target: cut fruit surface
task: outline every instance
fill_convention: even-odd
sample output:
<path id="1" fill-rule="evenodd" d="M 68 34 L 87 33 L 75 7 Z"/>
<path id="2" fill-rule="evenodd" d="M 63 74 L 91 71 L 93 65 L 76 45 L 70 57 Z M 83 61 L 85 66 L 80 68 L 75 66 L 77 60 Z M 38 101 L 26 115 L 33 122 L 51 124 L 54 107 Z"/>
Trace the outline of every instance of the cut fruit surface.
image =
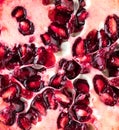
<path id="1" fill-rule="evenodd" d="M 48 0 L 23 0 L 2 0 L 0 3 L 0 130 L 119 130 L 119 80 L 119 13 L 119 0 Z"/>

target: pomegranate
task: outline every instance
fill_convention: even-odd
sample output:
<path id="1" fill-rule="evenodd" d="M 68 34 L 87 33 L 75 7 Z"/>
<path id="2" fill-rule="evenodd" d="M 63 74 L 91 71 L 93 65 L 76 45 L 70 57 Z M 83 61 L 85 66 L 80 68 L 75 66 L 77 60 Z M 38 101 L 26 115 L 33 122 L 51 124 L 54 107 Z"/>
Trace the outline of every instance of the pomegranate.
<path id="1" fill-rule="evenodd" d="M 0 3 L 0 130 L 119 130 L 119 126 L 118 122 L 119 118 L 119 59 L 119 46 L 118 48 L 119 40 L 119 1 L 117 0 L 72 0 L 37 0 L 33 1 L 31 0 L 27 1 L 17 0 L 16 1 L 10 0 L 1 0 Z"/>

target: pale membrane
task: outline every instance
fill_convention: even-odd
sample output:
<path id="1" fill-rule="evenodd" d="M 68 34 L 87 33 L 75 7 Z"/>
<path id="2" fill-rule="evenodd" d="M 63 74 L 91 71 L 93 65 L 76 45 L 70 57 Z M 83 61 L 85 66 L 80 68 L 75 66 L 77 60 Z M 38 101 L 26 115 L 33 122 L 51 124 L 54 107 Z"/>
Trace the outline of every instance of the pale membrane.
<path id="1" fill-rule="evenodd" d="M 43 45 L 41 41 L 39 36 L 46 31 L 49 24 L 50 24 L 50 20 L 48 18 L 48 9 L 52 7 L 53 7 L 53 5 L 47 6 L 42 6 L 41 1 L 42 0 L 4 0 L 4 1 L 0 6 L 0 30 L 1 28 L 0 40 L 3 44 L 7 44 L 9 47 L 13 47 L 15 43 L 29 43 L 29 36 L 25 36 L 25 37 L 18 32 L 18 25 L 16 21 L 11 17 L 11 13 L 12 9 L 16 6 L 14 5 L 21 5 L 23 6 L 27 9 L 28 15 L 28 19 L 32 20 L 32 21 L 35 25 L 35 31 L 33 35 L 31 36 L 35 36 L 35 41 L 34 41 L 37 46 L 39 46 Z M 79 76 L 79 77 L 87 79 L 89 84 L 90 84 L 90 94 L 91 96 L 90 101 L 90 105 L 93 110 L 93 112 L 92 116 L 93 120 L 88 123 L 93 123 L 93 126 L 94 124 L 96 130 L 119 130 L 119 108 L 118 103 L 115 107 L 110 107 L 105 105 L 100 101 L 98 96 L 95 92 L 93 88 L 92 82 L 91 80 L 94 75 L 97 74 L 102 73 L 92 68 L 90 74 L 80 75 Z M 83 31 L 82 31 L 80 35 L 84 38 L 89 31 L 93 29 L 99 29 L 104 27 L 104 22 L 107 15 L 112 14 L 114 13 L 118 15 L 119 13 L 119 0 L 88 0 L 86 1 L 87 7 L 86 7 L 89 13 L 89 16 L 86 21 L 86 24 Z M 49 110 L 47 112 L 47 116 L 43 117 L 42 121 L 37 124 L 38 125 L 32 126 L 32 130 L 57 130 L 57 128 L 56 121 L 59 113 L 59 109 L 55 110 L 57 111 Z M 70 37 L 68 41 L 62 44 L 62 51 L 56 54 L 56 58 L 57 62 L 63 57 L 69 59 L 73 58 L 72 57 L 71 52 L 72 44 L 76 37 Z M 57 72 L 57 63 L 56 66 L 52 69 L 47 70 L 47 72 L 43 75 L 46 82 L 48 81 L 51 76 Z M 8 127 L 0 123 L 0 130 L 20 130 L 20 129 L 15 123 L 12 127 Z M 0 100 L 0 108 L 4 108 L 4 104 L 1 98 Z"/>

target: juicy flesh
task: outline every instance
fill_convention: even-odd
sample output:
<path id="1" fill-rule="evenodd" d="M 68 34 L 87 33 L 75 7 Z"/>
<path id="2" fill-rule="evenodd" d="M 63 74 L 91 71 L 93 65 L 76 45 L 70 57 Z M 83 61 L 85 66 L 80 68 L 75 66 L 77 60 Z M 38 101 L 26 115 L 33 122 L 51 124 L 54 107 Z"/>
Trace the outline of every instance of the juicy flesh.
<path id="1" fill-rule="evenodd" d="M 28 17 L 35 25 L 35 32 L 31 37 L 27 36 L 25 37 L 18 32 L 18 25 L 16 21 L 11 16 L 11 9 L 14 8 L 14 1 L 12 0 L 6 0 L 1 4 L 0 5 L 0 42 L 4 42 L 2 43 L 9 45 L 7 46 L 13 47 L 15 43 L 28 43 L 30 38 L 33 37 L 34 41 L 38 47 L 42 45 L 41 39 L 40 41 L 39 35 L 47 31 L 47 28 L 50 22 L 48 18 L 48 10 L 52 5 L 48 6 L 44 6 L 41 4 L 41 0 L 35 0 L 35 3 L 31 0 L 27 1 L 28 0 L 22 1 L 24 0 L 16 0 L 15 3 L 26 7 L 28 13 Z M 119 130 L 119 123 L 118 125 L 119 116 L 118 105 L 113 107 L 110 107 L 105 105 L 100 101 L 98 96 L 95 92 L 93 88 L 92 83 L 89 78 L 92 78 L 95 73 L 100 73 L 99 71 L 92 69 L 90 74 L 87 74 L 82 77 L 87 78 L 85 79 L 89 80 L 90 88 L 90 96 L 91 94 L 90 102 L 91 102 L 90 106 L 92 107 L 93 111 L 94 120 L 91 123 L 95 124 L 96 130 Z M 88 6 L 87 7 L 88 13 L 89 11 L 89 16 L 86 21 L 86 24 L 83 31 L 81 32 L 80 36 L 85 37 L 89 31 L 95 28 L 96 29 L 102 28 L 104 26 L 104 22 L 107 15 L 112 14 L 114 13 L 118 15 L 119 13 L 119 0 L 91 0 L 87 0 L 86 2 Z M 59 111 L 58 110 L 54 111 L 53 110 L 49 110 L 47 116 L 43 117 L 42 121 L 32 127 L 32 130 L 57 130 L 56 122 L 58 115 Z M 75 39 L 74 37 L 70 37 L 67 43 L 63 43 L 62 46 L 62 50 L 56 54 L 56 58 L 57 62 L 63 57 L 69 59 L 71 59 L 71 50 L 73 42 Z M 54 68 L 47 70 L 47 72 L 43 77 L 46 81 L 47 82 L 50 77 L 56 73 L 56 65 Z M 1 123 L 0 124 L 0 129 L 5 130 L 20 130 L 20 127 L 19 129 L 15 123 L 12 127 L 8 127 Z M 0 106 L 5 106 L 1 98 L 0 102 Z M 9 18 L 9 23 L 8 21 Z"/>

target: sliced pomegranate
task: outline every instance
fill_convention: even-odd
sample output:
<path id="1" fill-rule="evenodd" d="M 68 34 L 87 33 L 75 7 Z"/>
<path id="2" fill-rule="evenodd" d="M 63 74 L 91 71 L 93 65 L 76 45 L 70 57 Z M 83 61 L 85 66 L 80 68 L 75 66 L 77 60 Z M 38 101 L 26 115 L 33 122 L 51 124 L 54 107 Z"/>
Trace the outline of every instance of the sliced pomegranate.
<path id="1" fill-rule="evenodd" d="M 116 94 L 111 87 L 106 87 L 100 95 L 100 100 L 106 104 L 106 105 L 113 106 L 117 103 L 117 95 Z"/>
<path id="2" fill-rule="evenodd" d="M 94 88 L 97 94 L 100 94 L 107 86 L 108 88 L 108 81 L 105 79 L 106 78 L 101 75 L 95 75 L 93 79 Z"/>
<path id="3" fill-rule="evenodd" d="M 63 112 L 62 111 L 58 117 L 57 122 L 58 129 L 63 128 L 64 129 L 66 125 L 67 125 L 69 121 L 69 117 L 68 113 Z"/>
<path id="4" fill-rule="evenodd" d="M 4 108 L 4 109 L 0 111 L 0 121 L 4 123 L 5 125 L 9 125 L 10 126 L 14 124 L 16 116 L 15 112 L 12 108 L 8 107 Z"/>
<path id="5" fill-rule="evenodd" d="M 38 94 L 34 99 L 31 104 L 31 106 L 35 109 L 42 115 L 46 116 L 47 110 L 46 112 L 47 108 L 46 104 L 43 98 L 43 95 L 42 94 Z"/>
<path id="6" fill-rule="evenodd" d="M 115 14 L 107 16 L 105 23 L 104 30 L 105 28 L 105 31 L 107 34 L 112 40 L 113 41 L 117 40 L 117 39 L 119 36 L 118 37 L 119 33 L 119 30 L 118 32 L 119 24 L 118 26 L 119 21 L 119 17 Z"/>
<path id="7" fill-rule="evenodd" d="M 32 76 L 28 78 L 24 81 L 24 84 L 25 88 L 31 91 L 36 92 L 40 91 L 44 86 L 44 82 L 41 80 L 41 76 L 37 75 L 33 76 Z"/>
<path id="8" fill-rule="evenodd" d="M 49 86 L 51 86 L 58 89 L 60 88 L 65 84 L 66 78 L 64 75 L 60 74 L 56 73 L 58 74 L 56 74 L 50 78 Z"/>
<path id="9" fill-rule="evenodd" d="M 73 104 L 72 109 L 72 114 L 74 119 L 81 122 L 85 122 L 89 120 L 90 120 L 92 112 L 91 108 L 86 105 L 78 103 L 74 103 L 76 104 Z"/>
<path id="10" fill-rule="evenodd" d="M 20 21 L 19 24 L 19 28 L 18 29 L 21 34 L 24 35 L 24 36 L 33 34 L 35 30 L 34 29 L 34 24 L 30 21 L 28 19 L 24 19 Z"/>
<path id="11" fill-rule="evenodd" d="M 63 39 L 61 40 L 65 39 L 68 39 L 69 35 L 68 37 L 68 32 L 66 26 L 64 25 L 59 24 L 56 22 L 52 22 L 54 23 L 51 23 L 48 29 L 48 31 L 51 35 L 53 38 L 57 40 L 58 39 Z"/>
<path id="12" fill-rule="evenodd" d="M 94 29 L 95 30 L 90 31 L 87 35 L 85 41 L 86 52 L 89 53 L 91 53 L 97 51 L 99 48 L 99 44 L 98 35 L 98 31 Z"/>
<path id="13" fill-rule="evenodd" d="M 54 109 L 55 110 L 58 106 L 57 102 L 56 102 L 54 93 L 53 89 L 46 89 L 43 93 L 43 97 L 45 102 L 48 109 Z"/>
<path id="14" fill-rule="evenodd" d="M 73 79 L 74 78 L 79 74 L 81 70 L 81 66 L 75 61 L 74 60 L 70 60 L 66 62 L 65 63 L 63 66 L 64 71 L 65 70 L 66 75 L 69 79 Z"/>
<path id="15" fill-rule="evenodd" d="M 12 17 L 15 17 L 17 21 L 20 21 L 26 18 L 27 13 L 25 8 L 22 6 L 16 6 L 11 13 Z"/>
<path id="16" fill-rule="evenodd" d="M 20 91 L 21 93 L 20 86 L 19 85 L 15 83 L 11 83 L 10 85 L 3 90 L 2 95 L 3 100 L 6 101 L 17 100 L 15 99 L 20 97 Z"/>
<path id="17" fill-rule="evenodd" d="M 84 40 L 80 37 L 78 37 L 75 41 L 72 48 L 73 54 L 73 56 L 78 56 L 79 57 L 84 56 L 85 52 Z"/>

